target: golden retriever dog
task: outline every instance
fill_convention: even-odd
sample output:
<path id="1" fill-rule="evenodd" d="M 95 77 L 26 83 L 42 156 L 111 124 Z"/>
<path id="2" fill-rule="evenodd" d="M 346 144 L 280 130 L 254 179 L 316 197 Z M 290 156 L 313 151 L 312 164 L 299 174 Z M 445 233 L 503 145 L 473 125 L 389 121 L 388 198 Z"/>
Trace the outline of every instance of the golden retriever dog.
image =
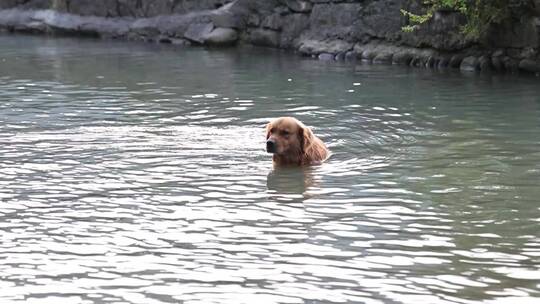
<path id="1" fill-rule="evenodd" d="M 266 127 L 266 151 L 273 154 L 273 161 L 276 166 L 293 166 L 314 165 L 319 164 L 328 158 L 330 153 L 323 142 L 313 134 L 313 132 L 300 121 L 292 117 L 281 117 L 270 122 Z"/>

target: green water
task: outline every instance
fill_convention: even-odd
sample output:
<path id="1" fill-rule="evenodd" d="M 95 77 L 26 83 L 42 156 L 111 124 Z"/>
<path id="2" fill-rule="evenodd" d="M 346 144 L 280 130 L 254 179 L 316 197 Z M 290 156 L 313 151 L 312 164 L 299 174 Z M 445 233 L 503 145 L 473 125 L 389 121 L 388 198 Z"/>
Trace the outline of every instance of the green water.
<path id="1" fill-rule="evenodd" d="M 0 36 L 0 303 L 504 303 L 540 303 L 540 91 L 539 78 L 507 75 L 486 75 L 385 66 L 318 61 L 272 50 L 247 48 L 219 50 L 71 39 L 51 39 L 23 36 Z M 319 167 L 273 170 L 270 156 L 264 152 L 264 126 L 271 118 L 285 115 L 299 118 L 327 143 L 333 154 L 330 160 Z"/>

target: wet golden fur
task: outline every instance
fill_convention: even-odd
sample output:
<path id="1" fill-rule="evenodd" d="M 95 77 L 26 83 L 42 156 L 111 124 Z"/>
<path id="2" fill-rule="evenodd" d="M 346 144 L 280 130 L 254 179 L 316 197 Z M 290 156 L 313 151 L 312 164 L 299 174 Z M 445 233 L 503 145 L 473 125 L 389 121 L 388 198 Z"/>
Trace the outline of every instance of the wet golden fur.
<path id="1" fill-rule="evenodd" d="M 277 149 L 273 155 L 273 161 L 276 166 L 285 166 L 298 165 L 296 166 L 319 164 L 326 160 L 330 154 L 324 143 L 317 137 L 313 133 L 310 128 L 306 127 L 302 122 L 292 117 L 281 117 L 270 122 L 266 127 L 266 139 L 274 141 L 277 145 Z"/>

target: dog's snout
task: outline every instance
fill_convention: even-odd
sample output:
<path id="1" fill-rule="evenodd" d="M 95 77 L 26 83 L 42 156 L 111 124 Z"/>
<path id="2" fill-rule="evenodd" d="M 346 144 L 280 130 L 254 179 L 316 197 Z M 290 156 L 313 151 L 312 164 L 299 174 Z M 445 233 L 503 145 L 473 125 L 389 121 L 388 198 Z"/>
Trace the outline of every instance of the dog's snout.
<path id="1" fill-rule="evenodd" d="M 266 143 L 266 151 L 269 153 L 276 153 L 276 144 L 273 140 L 269 139 Z"/>

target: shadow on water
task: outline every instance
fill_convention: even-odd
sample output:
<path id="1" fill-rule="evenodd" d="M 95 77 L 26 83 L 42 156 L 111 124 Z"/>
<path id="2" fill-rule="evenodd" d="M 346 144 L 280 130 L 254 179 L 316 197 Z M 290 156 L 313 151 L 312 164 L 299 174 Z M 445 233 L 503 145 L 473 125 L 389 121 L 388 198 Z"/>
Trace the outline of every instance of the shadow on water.
<path id="1" fill-rule="evenodd" d="M 276 167 L 271 171 L 270 171 L 267 177 L 267 188 L 270 193 L 281 194 L 303 194 L 311 187 L 320 185 L 315 179 L 314 172 L 317 169 L 313 167 Z"/>

